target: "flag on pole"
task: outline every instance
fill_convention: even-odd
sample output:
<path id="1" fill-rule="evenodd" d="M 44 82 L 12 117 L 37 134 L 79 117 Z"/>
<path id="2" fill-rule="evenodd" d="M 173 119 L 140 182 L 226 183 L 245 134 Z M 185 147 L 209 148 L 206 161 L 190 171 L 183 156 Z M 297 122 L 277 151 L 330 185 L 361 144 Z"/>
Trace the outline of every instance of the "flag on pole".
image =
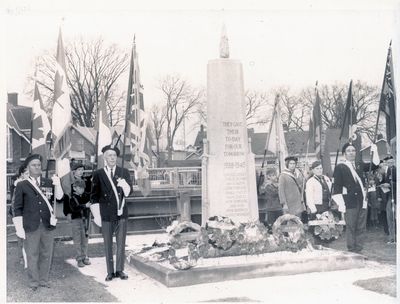
<path id="1" fill-rule="evenodd" d="M 343 123 L 341 131 L 340 138 L 344 139 L 345 142 L 352 142 L 357 139 L 356 128 L 357 130 L 356 121 L 356 115 L 353 103 L 352 83 L 352 79 L 350 82 L 348 93 L 345 110 L 344 114 Z"/>
<path id="2" fill-rule="evenodd" d="M 385 69 L 384 77 L 381 94 L 380 100 L 379 109 L 384 115 L 386 122 L 386 138 L 388 143 L 392 146 L 396 139 L 396 96 L 394 88 L 393 67 L 392 57 L 391 42 L 388 51 L 387 59 Z"/>
<path id="3" fill-rule="evenodd" d="M 107 113 L 105 94 L 105 89 L 104 85 L 101 91 L 100 103 L 99 103 L 97 116 L 95 124 L 95 128 L 97 132 L 96 138 L 97 156 L 97 164 L 98 168 L 104 167 L 104 163 L 103 154 L 101 150 L 103 147 L 112 143 L 112 135 L 110 127 L 109 120 Z"/>
<path id="4" fill-rule="evenodd" d="M 270 151 L 275 155 L 277 159 L 279 164 L 279 168 L 280 172 L 285 168 L 285 164 L 284 159 L 287 157 L 288 153 L 282 125 L 281 114 L 279 103 L 279 96 L 277 96 L 274 107 L 273 115 L 270 128 L 270 132 L 269 132 L 265 148 L 266 151 Z"/>
<path id="5" fill-rule="evenodd" d="M 32 111 L 31 134 L 31 146 L 33 154 L 40 154 L 43 158 L 43 162 L 47 165 L 47 149 L 46 142 L 47 136 L 51 129 L 49 120 L 47 115 L 44 109 L 41 97 L 39 91 L 38 86 L 35 80 L 34 97 Z"/>
<path id="6" fill-rule="evenodd" d="M 309 145 L 313 147 L 315 151 L 316 158 L 321 161 L 322 149 L 321 151 L 322 130 L 321 107 L 320 103 L 320 99 L 317 87 L 316 90 L 316 100 L 313 107 L 312 116 L 310 117 L 309 132 Z"/>
<path id="7" fill-rule="evenodd" d="M 146 142 L 148 139 L 148 117 L 144 110 L 144 105 L 143 92 L 140 83 L 140 72 L 138 62 L 138 55 L 136 51 L 136 45 L 134 41 L 131 60 L 131 70 L 132 74 L 130 88 L 128 92 L 131 98 L 131 107 L 127 122 L 128 126 L 128 136 L 129 136 L 132 154 L 132 163 L 135 169 L 140 168 L 147 169 L 150 165 L 151 160 L 149 155 L 145 152 Z"/>
<path id="8" fill-rule="evenodd" d="M 53 140 L 54 156 L 56 159 L 56 172 L 58 176 L 62 176 L 69 172 L 69 161 L 67 162 L 64 157 L 71 147 L 70 130 L 72 117 L 71 110 L 71 105 L 68 86 L 67 83 L 67 79 L 65 59 L 65 53 L 62 39 L 61 28 L 59 32 L 56 61 L 54 88 L 54 101 L 52 115 L 52 130 Z"/>
<path id="9" fill-rule="evenodd" d="M 138 61 L 138 55 L 136 51 L 136 44 L 134 39 L 131 57 L 130 70 L 128 89 L 128 98 L 129 98 L 127 110 L 127 123 L 126 133 L 128 137 L 131 148 L 132 158 L 130 162 L 135 171 L 135 177 L 137 180 L 139 188 L 144 196 L 146 196 L 151 192 L 150 187 L 149 174 L 147 170 L 151 164 L 151 158 L 148 149 L 148 144 L 150 132 L 148 132 L 148 117 L 144 110 L 144 101 L 142 87 L 140 83 L 140 71 Z"/>

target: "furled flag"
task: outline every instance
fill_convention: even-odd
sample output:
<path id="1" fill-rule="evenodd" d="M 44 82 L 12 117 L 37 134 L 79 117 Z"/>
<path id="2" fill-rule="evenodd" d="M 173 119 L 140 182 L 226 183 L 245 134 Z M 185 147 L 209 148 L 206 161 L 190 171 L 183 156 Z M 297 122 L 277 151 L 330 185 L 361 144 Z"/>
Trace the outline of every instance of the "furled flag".
<path id="1" fill-rule="evenodd" d="M 72 117 L 71 112 L 71 104 L 67 82 L 66 66 L 65 61 L 65 55 L 61 32 L 61 28 L 59 32 L 56 61 L 54 87 L 54 101 L 52 115 L 52 132 L 53 138 L 54 156 L 56 159 L 56 172 L 60 177 L 66 174 L 70 170 L 69 165 L 69 161 L 64 157 L 71 147 L 70 130 Z"/>
<path id="2" fill-rule="evenodd" d="M 103 147 L 112 143 L 112 136 L 110 128 L 109 119 L 107 113 L 105 94 L 105 89 L 104 85 L 101 91 L 100 103 L 99 103 L 97 116 L 95 124 L 95 128 L 97 131 L 96 140 L 97 152 L 97 164 L 98 168 L 104 167 L 104 163 L 103 154 L 101 150 Z"/>
<path id="3" fill-rule="evenodd" d="M 352 142 L 357 139 L 356 128 L 357 128 L 356 123 L 356 114 L 354 109 L 353 100 L 352 83 L 352 79 L 350 82 L 347 99 L 344 114 L 343 123 L 340 135 L 340 138 L 344 140 L 344 142 Z"/>
<path id="4" fill-rule="evenodd" d="M 395 146 L 396 138 L 396 97 L 394 88 L 393 67 L 392 57 L 391 42 L 388 51 L 387 59 L 380 100 L 379 109 L 384 115 L 386 122 L 386 138 L 391 147 Z"/>
<path id="5" fill-rule="evenodd" d="M 321 110 L 320 99 L 317 87 L 316 90 L 316 100 L 313 107 L 312 116 L 310 117 L 309 132 L 309 145 L 314 148 L 316 157 L 317 159 L 321 160 L 321 141 L 322 127 Z"/>
<path id="6" fill-rule="evenodd" d="M 40 154 L 43 158 L 43 163 L 47 165 L 47 153 L 46 142 L 47 136 L 51 129 L 48 117 L 44 109 L 41 97 L 39 91 L 37 83 L 35 81 L 34 97 L 32 111 L 31 134 L 31 146 L 33 154 Z"/>
<path id="7" fill-rule="evenodd" d="M 355 163 L 359 163 L 361 160 L 361 153 L 357 153 L 361 150 L 361 136 L 357 130 L 356 119 L 356 113 L 354 107 L 353 101 L 352 80 L 350 82 L 347 100 L 344 114 L 344 118 L 342 127 L 340 135 L 340 140 L 341 138 L 340 144 L 342 145 L 347 142 L 351 142 L 357 150 Z"/>
<path id="8" fill-rule="evenodd" d="M 131 163 L 135 171 L 135 175 L 140 189 L 145 196 L 150 193 L 150 186 L 149 175 L 147 170 L 151 164 L 151 159 L 149 153 L 146 148 L 149 146 L 145 142 L 149 140 L 147 129 L 148 129 L 147 122 L 148 118 L 144 110 L 144 104 L 142 88 L 140 84 L 140 72 L 138 62 L 138 55 L 136 51 L 136 44 L 134 40 L 131 57 L 128 91 L 127 113 L 126 130 L 125 134 L 127 134 L 130 141 L 132 156 Z"/>
<path id="9" fill-rule="evenodd" d="M 279 167 L 280 173 L 285 168 L 285 164 L 284 160 L 288 154 L 286 143 L 284 135 L 280 109 L 279 102 L 279 94 L 276 97 L 273 114 L 269 132 L 266 143 L 265 150 L 272 152 L 276 156 L 279 163 Z"/>

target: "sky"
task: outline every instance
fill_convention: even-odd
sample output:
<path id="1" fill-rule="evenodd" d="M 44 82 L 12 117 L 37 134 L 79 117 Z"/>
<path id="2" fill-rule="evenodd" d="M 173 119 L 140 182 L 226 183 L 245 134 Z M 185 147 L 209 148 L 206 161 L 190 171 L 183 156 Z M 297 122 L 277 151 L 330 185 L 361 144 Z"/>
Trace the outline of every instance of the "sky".
<path id="1" fill-rule="evenodd" d="M 273 1 L 248 1 L 245 6 L 238 1 L 206 1 L 201 4 L 189 4 L 183 1 L 171 1 L 167 4 L 160 1 L 149 1 L 145 3 L 136 1 L 79 1 L 73 0 L 63 3 L 44 1 L 9 1 L 3 12 L 5 24 L 5 40 L 2 59 L 5 67 L 5 85 L 3 89 L 7 92 L 18 92 L 20 104 L 31 106 L 33 97 L 24 93 L 33 89 L 27 87 L 27 76 L 33 73 L 35 56 L 47 49 L 55 51 L 59 27 L 62 28 L 64 43 L 82 38 L 91 39 L 102 37 L 106 43 L 115 43 L 126 52 L 130 51 L 132 39 L 135 34 L 146 108 L 163 100 L 157 85 L 161 78 L 169 74 L 179 75 L 195 86 L 205 88 L 207 80 L 207 61 L 219 57 L 219 43 L 222 25 L 226 25 L 229 41 L 231 58 L 240 60 L 243 64 L 244 88 L 265 91 L 278 86 L 289 86 L 295 90 L 314 85 L 317 79 L 320 84 L 347 83 L 351 80 L 360 80 L 381 87 L 389 42 L 393 38 L 393 54 L 400 58 L 399 30 L 399 5 L 397 1 L 284 1 L 277 3 Z M 120 91 L 127 91 L 127 72 L 118 83 Z M 195 131 L 187 137 L 194 139 Z"/>

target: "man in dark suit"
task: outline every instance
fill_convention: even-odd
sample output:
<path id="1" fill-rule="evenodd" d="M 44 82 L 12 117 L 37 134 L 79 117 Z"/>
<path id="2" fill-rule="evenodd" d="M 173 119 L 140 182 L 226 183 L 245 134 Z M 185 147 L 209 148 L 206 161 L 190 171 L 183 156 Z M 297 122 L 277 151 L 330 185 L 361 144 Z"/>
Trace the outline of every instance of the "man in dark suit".
<path id="1" fill-rule="evenodd" d="M 54 232 L 56 220 L 52 204 L 54 197 L 61 200 L 63 196 L 60 180 L 57 176 L 53 176 L 52 180 L 41 177 L 42 172 L 41 165 L 42 157 L 38 154 L 34 154 L 27 157 L 25 163 L 29 171 L 29 178 L 20 182 L 16 185 L 14 208 L 15 216 L 13 219 L 15 226 L 17 236 L 24 239 L 25 248 L 27 257 L 29 284 L 34 291 L 40 286 L 49 288 L 48 281 L 54 242 Z"/>
<path id="2" fill-rule="evenodd" d="M 346 160 L 335 167 L 333 176 L 334 180 L 333 187 L 332 198 L 337 205 L 339 211 L 345 213 L 346 231 L 346 239 L 348 251 L 359 252 L 363 249 L 363 236 L 366 228 L 367 212 L 367 198 L 366 191 L 363 179 L 363 171 L 368 170 L 369 165 L 365 164 L 357 164 L 358 170 L 355 163 L 356 155 L 356 149 L 352 143 L 346 143 L 341 150 Z M 370 147 L 374 152 L 375 156 L 377 156 L 377 151 L 376 144 Z M 373 162 L 375 163 L 374 169 L 379 163 L 379 158 L 374 158 Z"/>
<path id="3" fill-rule="evenodd" d="M 102 150 L 104 155 L 105 167 L 96 171 L 93 176 L 93 181 L 91 198 L 93 204 L 99 203 L 100 207 L 101 224 L 104 243 L 107 267 L 107 272 L 106 281 L 110 281 L 115 277 L 125 280 L 129 277 L 123 272 L 124 268 L 125 254 L 125 244 L 127 228 L 128 209 L 125 201 L 125 197 L 129 196 L 132 188 L 131 178 L 127 169 L 116 166 L 117 158 L 119 155 L 119 149 L 113 145 L 106 145 Z M 117 248 L 115 273 L 114 268 L 112 249 L 113 236 L 115 232 Z"/>
<path id="4" fill-rule="evenodd" d="M 390 155 L 383 160 L 386 166 L 386 171 L 383 177 L 383 179 L 380 185 L 381 188 L 386 195 L 387 199 L 386 206 L 386 212 L 388 228 L 389 238 L 387 244 L 396 244 L 396 225 L 395 227 L 396 220 L 396 179 L 397 181 L 396 174 L 396 170 L 394 157 Z"/>

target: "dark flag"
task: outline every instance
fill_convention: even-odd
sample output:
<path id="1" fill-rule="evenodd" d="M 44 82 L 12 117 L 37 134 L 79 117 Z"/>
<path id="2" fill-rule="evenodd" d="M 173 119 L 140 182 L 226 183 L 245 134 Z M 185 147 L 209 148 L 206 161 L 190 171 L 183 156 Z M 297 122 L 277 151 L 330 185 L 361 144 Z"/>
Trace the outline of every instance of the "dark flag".
<path id="1" fill-rule="evenodd" d="M 357 136 L 355 131 L 356 115 L 353 103 L 352 83 L 352 79 L 350 82 L 347 99 L 344 114 L 343 123 L 341 131 L 340 138 L 344 140 L 344 142 L 352 142 L 356 140 L 356 136 Z"/>
<path id="2" fill-rule="evenodd" d="M 316 100 L 313 108 L 312 115 L 310 119 L 309 130 L 309 145 L 313 147 L 315 151 L 316 158 L 321 161 L 321 138 L 322 130 L 321 107 L 319 94 L 317 88 L 316 90 Z"/>
<path id="3" fill-rule="evenodd" d="M 396 97 L 394 89 L 393 66 L 392 58 L 391 43 L 388 50 L 387 60 L 385 70 L 384 77 L 380 99 L 379 110 L 384 114 L 386 122 L 386 138 L 388 143 L 392 146 L 396 138 Z"/>

